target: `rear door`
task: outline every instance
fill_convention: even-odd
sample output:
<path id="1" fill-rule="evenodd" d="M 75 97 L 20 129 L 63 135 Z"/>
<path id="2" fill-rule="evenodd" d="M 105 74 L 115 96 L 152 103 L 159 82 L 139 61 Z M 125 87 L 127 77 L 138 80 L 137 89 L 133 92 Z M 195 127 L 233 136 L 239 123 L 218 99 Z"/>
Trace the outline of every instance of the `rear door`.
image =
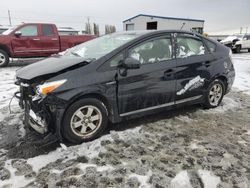
<path id="1" fill-rule="evenodd" d="M 215 59 L 211 52 L 210 54 L 206 47 L 201 38 L 188 34 L 176 34 L 176 55 L 177 61 L 176 76 L 177 83 L 176 81 L 176 92 L 175 94 L 176 104 L 181 103 L 192 101 L 201 98 L 203 94 L 206 90 L 206 83 L 211 77 L 210 73 L 212 65 Z"/>
<path id="2" fill-rule="evenodd" d="M 17 36 L 13 35 L 12 38 L 12 46 L 15 56 L 26 57 L 30 57 L 39 55 L 40 52 L 41 54 L 41 47 L 40 42 L 41 38 L 39 32 L 39 28 L 37 24 L 28 24 L 30 25 L 25 25 L 17 30 L 18 31 L 22 32 L 21 36 Z"/>
<path id="3" fill-rule="evenodd" d="M 49 55 L 57 53 L 60 51 L 60 45 L 58 33 L 54 25 L 48 24 L 42 24 L 41 27 L 41 34 L 42 32 L 41 41 L 41 50 L 44 54 Z"/>
<path id="4" fill-rule="evenodd" d="M 174 71 L 176 67 L 176 61 L 173 56 L 172 43 L 172 39 L 170 34 L 166 32 L 166 35 L 154 37 L 140 42 L 129 48 L 127 52 L 127 57 L 133 57 L 141 62 L 141 67 L 138 69 L 133 69 L 127 70 L 127 75 L 123 76 L 118 73 L 118 105 L 120 116 L 125 116 L 159 108 L 166 106 L 170 106 L 174 104 L 174 98 L 176 81 L 174 75 Z"/>

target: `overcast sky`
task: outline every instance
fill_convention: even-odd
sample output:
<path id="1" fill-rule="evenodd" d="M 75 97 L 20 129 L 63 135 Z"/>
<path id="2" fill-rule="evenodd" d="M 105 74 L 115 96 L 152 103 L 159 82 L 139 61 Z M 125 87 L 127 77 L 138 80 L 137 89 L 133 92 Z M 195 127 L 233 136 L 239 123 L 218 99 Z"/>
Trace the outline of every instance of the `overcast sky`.
<path id="1" fill-rule="evenodd" d="M 90 18 L 90 22 L 95 22 L 100 25 L 100 29 L 104 30 L 104 24 L 111 24 L 116 26 L 118 30 L 122 30 L 122 21 L 141 13 L 162 16 L 186 18 L 203 19 L 205 20 L 205 31 L 209 32 L 214 31 L 232 30 L 239 29 L 240 31 L 240 27 L 250 27 L 250 0 L 69 0 L 2 0 L 0 7 L 0 24 L 4 25 L 8 24 L 8 10 L 10 10 L 13 24 L 15 25 L 24 22 L 46 22 L 55 23 L 60 26 L 71 26 L 80 29 L 84 29 L 84 25 L 88 17 Z"/>

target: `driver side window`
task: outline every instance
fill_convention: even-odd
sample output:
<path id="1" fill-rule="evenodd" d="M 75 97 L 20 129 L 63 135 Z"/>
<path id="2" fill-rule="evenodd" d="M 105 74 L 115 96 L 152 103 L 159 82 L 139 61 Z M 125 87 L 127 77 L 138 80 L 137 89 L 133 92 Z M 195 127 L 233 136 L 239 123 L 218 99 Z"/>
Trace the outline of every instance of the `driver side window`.
<path id="1" fill-rule="evenodd" d="M 38 29 L 36 25 L 27 25 L 29 26 L 25 26 L 23 27 L 19 30 L 22 34 L 22 36 L 38 36 Z"/>
<path id="2" fill-rule="evenodd" d="M 135 59 L 140 61 L 141 64 L 149 64 L 156 63 L 167 60 L 172 59 L 172 47 L 170 38 L 157 38 L 159 39 L 154 39 L 143 43 L 129 50 L 129 57 L 131 57 Z"/>

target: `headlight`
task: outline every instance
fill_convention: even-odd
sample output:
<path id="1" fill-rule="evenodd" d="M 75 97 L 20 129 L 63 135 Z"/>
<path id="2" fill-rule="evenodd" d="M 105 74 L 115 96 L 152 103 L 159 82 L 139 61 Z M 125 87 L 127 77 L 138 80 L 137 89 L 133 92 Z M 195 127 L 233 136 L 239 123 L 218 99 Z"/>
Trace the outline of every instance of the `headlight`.
<path id="1" fill-rule="evenodd" d="M 63 80 L 62 80 L 50 82 L 45 83 L 39 86 L 38 85 L 38 90 L 37 90 L 39 94 L 44 95 L 44 96 L 48 94 L 49 93 L 50 93 L 62 85 L 68 80 L 65 79 Z"/>

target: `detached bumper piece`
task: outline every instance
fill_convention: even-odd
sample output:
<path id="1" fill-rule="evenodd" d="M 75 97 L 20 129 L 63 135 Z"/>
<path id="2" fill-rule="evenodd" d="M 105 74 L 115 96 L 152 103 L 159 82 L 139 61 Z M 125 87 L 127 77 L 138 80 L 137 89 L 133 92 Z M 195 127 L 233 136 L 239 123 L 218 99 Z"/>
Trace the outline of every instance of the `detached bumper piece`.
<path id="1" fill-rule="evenodd" d="M 44 134 L 48 132 L 48 126 L 44 120 L 36 114 L 35 113 L 34 111 L 30 109 L 29 112 L 28 117 L 29 115 L 28 120 L 28 122 L 31 127 L 36 131 L 41 134 Z"/>

